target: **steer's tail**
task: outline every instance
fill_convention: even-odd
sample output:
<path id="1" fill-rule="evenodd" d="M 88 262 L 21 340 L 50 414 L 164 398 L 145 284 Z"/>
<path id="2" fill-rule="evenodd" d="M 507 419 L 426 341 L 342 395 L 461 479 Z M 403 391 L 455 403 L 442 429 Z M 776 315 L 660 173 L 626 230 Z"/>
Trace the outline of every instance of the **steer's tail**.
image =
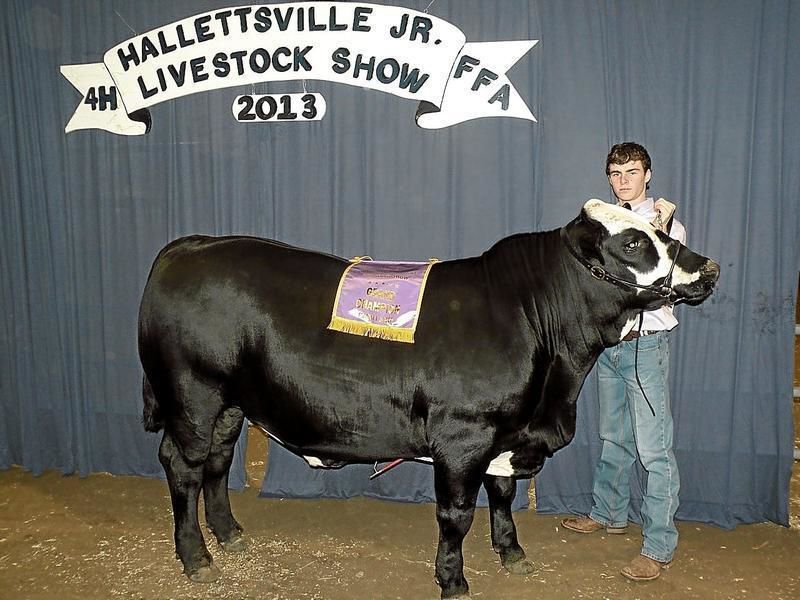
<path id="1" fill-rule="evenodd" d="M 160 406 L 149 381 L 146 374 L 143 377 L 143 417 L 142 419 L 145 430 L 151 432 L 158 432 L 164 427 L 164 421 Z"/>

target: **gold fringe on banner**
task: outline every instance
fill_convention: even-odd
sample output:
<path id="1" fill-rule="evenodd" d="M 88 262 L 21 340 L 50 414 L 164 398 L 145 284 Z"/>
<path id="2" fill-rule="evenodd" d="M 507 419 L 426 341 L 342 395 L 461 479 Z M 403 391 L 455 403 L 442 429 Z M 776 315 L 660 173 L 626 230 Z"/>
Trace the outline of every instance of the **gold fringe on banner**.
<path id="1" fill-rule="evenodd" d="M 328 326 L 329 329 L 351 334 L 374 338 L 407 343 L 414 343 L 414 332 L 411 328 L 402 329 L 389 326 L 378 325 L 370 323 L 353 321 L 335 315 Z"/>

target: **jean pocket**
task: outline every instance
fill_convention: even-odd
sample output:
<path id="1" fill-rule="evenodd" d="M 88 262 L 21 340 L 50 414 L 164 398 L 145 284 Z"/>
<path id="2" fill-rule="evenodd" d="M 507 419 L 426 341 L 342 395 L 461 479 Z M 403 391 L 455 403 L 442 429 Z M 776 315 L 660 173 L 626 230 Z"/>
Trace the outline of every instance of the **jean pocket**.
<path id="1" fill-rule="evenodd" d="M 660 350 L 662 346 L 662 334 L 651 334 L 638 338 L 638 352 L 656 352 Z"/>

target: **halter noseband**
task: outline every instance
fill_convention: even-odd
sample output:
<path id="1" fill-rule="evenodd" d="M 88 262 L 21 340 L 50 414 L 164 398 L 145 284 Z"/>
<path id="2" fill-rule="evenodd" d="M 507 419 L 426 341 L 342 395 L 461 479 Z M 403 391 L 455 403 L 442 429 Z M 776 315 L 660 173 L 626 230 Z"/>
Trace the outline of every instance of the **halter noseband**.
<path id="1" fill-rule="evenodd" d="M 609 273 L 599 265 L 594 265 L 578 253 L 576 249 L 572 246 L 566 233 L 566 227 L 560 228 L 560 236 L 570 253 L 585 267 L 589 270 L 591 275 L 596 279 L 610 282 L 619 286 L 639 289 L 652 292 L 663 298 L 668 298 L 673 290 L 671 282 L 673 271 L 679 255 L 681 247 L 679 241 L 677 249 L 668 273 L 660 285 L 656 285 L 655 282 L 649 285 L 643 285 L 623 279 Z M 677 242 L 677 240 L 671 240 L 671 242 Z"/>

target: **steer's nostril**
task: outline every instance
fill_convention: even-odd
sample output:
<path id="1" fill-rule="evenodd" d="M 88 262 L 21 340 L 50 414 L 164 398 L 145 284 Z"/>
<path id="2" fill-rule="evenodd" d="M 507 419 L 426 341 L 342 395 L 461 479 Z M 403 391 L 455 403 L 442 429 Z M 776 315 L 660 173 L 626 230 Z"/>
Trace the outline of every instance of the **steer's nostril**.
<path id="1" fill-rule="evenodd" d="M 703 267 L 701 268 L 701 272 L 706 275 L 713 277 L 715 280 L 719 277 L 720 271 L 720 265 L 713 261 L 709 259 Z"/>

